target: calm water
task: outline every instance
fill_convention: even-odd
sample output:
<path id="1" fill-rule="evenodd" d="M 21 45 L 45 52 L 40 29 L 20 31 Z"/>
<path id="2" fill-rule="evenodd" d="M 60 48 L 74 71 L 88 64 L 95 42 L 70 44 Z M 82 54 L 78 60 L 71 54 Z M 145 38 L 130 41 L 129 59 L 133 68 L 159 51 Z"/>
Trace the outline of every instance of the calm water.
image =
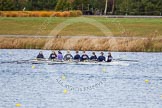
<path id="1" fill-rule="evenodd" d="M 0 63 L 0 108 L 15 108 L 17 104 L 21 104 L 21 108 L 162 108 L 162 53 L 137 53 L 113 52 L 112 54 L 114 58 L 117 58 L 139 60 L 139 62 L 123 62 L 130 65 L 101 66 L 93 65 L 56 65 L 38 64 L 24 63 L 20 64 L 14 63 Z M 0 49 L 0 62 L 4 61 L 25 60 L 31 59 L 35 58 L 39 51 L 40 50 L 4 50 Z M 45 56 L 47 59 L 51 51 L 43 51 Z M 91 54 L 90 52 L 87 53 Z M 99 52 L 96 53 L 99 54 Z"/>

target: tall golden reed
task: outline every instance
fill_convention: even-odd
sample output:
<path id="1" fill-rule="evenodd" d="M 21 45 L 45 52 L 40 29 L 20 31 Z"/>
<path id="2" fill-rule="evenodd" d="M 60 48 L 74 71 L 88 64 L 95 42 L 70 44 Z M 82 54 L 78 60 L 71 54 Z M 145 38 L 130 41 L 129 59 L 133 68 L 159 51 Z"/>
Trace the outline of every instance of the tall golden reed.
<path id="1" fill-rule="evenodd" d="M 98 51 L 100 50 L 105 51 L 109 50 L 110 51 L 129 51 L 133 52 L 154 51 L 162 51 L 162 39 L 152 39 L 151 41 L 147 38 L 143 39 L 133 38 L 116 38 L 114 44 L 114 40 L 111 38 L 65 38 L 67 37 L 59 38 L 52 38 L 52 43 L 50 38 L 12 38 L 0 37 L 0 48 L 3 49 L 47 49 L 64 50 L 68 50 L 66 49 L 75 50 L 94 50 Z M 50 45 L 47 44 L 50 42 L 51 42 Z"/>

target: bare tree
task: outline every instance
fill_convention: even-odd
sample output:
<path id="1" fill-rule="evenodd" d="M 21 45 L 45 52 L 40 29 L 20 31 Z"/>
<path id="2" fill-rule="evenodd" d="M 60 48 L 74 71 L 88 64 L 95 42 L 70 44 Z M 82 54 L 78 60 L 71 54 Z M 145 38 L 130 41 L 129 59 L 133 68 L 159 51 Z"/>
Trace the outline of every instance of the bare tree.
<path id="1" fill-rule="evenodd" d="M 108 14 L 107 13 L 108 4 L 108 0 L 106 0 L 105 6 L 104 15 Z"/>

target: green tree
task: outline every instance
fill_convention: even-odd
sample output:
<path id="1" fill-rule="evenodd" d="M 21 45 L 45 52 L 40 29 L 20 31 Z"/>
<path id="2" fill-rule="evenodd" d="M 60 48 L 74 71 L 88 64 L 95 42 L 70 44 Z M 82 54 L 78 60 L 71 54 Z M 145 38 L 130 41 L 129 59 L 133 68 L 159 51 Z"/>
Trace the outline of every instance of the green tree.
<path id="1" fill-rule="evenodd" d="M 0 8 L 0 10 L 5 11 L 15 10 L 13 9 L 15 8 L 13 0 L 1 0 L 0 5 L 1 3 Z"/>
<path id="2" fill-rule="evenodd" d="M 71 2 L 70 4 L 70 1 L 66 0 L 58 0 L 58 1 L 55 8 L 56 11 L 62 11 L 69 10 Z"/>

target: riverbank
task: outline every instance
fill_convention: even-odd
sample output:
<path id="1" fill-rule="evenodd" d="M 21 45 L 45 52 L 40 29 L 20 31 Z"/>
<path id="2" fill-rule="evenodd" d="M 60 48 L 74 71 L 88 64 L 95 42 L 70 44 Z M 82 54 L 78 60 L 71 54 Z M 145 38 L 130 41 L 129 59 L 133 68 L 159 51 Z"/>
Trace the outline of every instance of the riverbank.
<path id="1" fill-rule="evenodd" d="M 68 49 L 75 50 L 93 50 L 126 51 L 130 51 L 137 52 L 141 51 L 148 52 L 158 52 L 162 51 L 162 22 L 161 18 L 113 18 L 90 16 L 82 17 L 63 18 L 59 17 L 18 17 L 14 18 L 10 17 L 0 17 L 0 48 L 3 49 L 57 49 L 64 50 Z"/>
<path id="2" fill-rule="evenodd" d="M 89 35 L 98 36 L 122 36 L 135 37 L 133 36 L 142 37 L 146 37 L 149 35 L 155 34 L 158 36 L 162 36 L 162 19 L 160 18 L 117 18 L 97 17 L 86 17 L 82 16 L 84 17 L 74 17 L 70 18 L 52 17 L 15 17 L 17 18 L 9 17 L 0 17 L 0 34 L 3 35 L 3 34 L 8 35 L 12 34 L 13 35 L 33 35 L 46 36 L 50 35 L 55 36 L 55 34 L 51 34 L 51 32 L 55 30 L 57 31 L 58 30 L 57 26 L 62 26 L 61 30 L 58 34 L 62 36 L 73 36 L 80 35 L 85 36 Z M 104 32 L 101 30 L 105 30 Z"/>
<path id="3" fill-rule="evenodd" d="M 61 50 L 68 50 L 66 49 L 73 50 L 92 50 L 101 51 L 99 50 L 106 51 L 117 51 L 136 52 L 161 52 L 162 50 L 162 40 L 161 38 L 151 37 L 144 38 L 122 37 L 99 37 L 80 37 L 75 36 L 75 37 L 76 38 L 63 36 L 63 37 L 44 38 L 34 37 L 18 37 L 20 38 L 12 37 L 0 37 L 0 48 L 3 49 L 42 49 Z"/>

